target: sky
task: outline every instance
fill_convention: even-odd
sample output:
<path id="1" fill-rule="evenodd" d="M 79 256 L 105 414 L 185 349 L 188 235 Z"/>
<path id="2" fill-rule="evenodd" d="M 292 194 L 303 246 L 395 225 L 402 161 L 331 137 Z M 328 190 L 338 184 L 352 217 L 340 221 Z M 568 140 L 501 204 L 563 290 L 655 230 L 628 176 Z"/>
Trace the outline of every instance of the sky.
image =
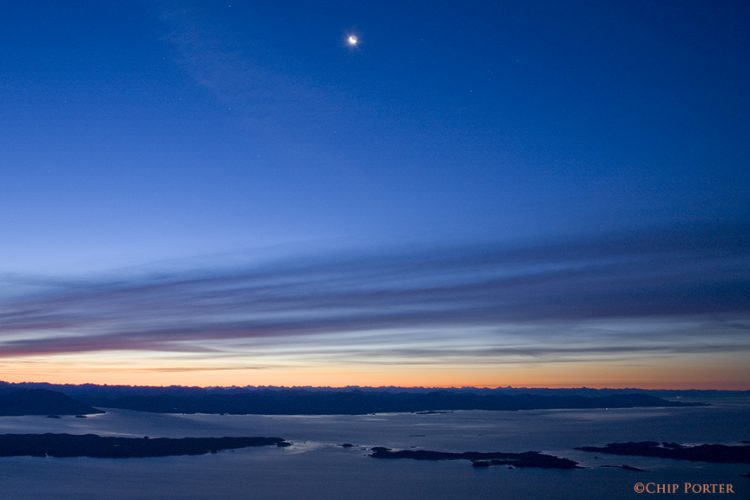
<path id="1" fill-rule="evenodd" d="M 670 1 L 394 2 L 139 2 L 0 1 L 0 380 L 159 385 L 249 385 L 560 386 L 750 389 L 750 34 L 747 2 Z"/>

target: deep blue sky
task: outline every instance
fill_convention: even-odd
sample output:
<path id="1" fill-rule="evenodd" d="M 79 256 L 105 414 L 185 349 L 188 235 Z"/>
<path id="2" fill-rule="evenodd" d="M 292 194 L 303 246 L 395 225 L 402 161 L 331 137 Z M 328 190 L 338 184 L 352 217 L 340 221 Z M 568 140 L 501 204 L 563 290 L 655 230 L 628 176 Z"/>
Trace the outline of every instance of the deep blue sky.
<path id="1" fill-rule="evenodd" d="M 750 8 L 748 2 L 519 2 L 226 2 L 1 1 L 0 10 L 0 275 L 6 276 L 5 294 L 42 276 L 78 280 L 92 272 L 174 266 L 225 265 L 260 255 L 298 261 L 306 256 L 367 252 L 362 265 L 380 252 L 412 255 L 406 261 L 418 262 L 432 246 L 470 253 L 476 244 L 528 250 L 557 245 L 578 249 L 611 240 L 639 260 L 638 242 L 659 239 L 657 254 L 673 236 L 684 246 L 668 251 L 695 259 L 695 267 L 718 256 L 746 256 L 745 229 L 750 221 L 750 63 Z M 748 281 L 735 262 L 705 266 L 718 274 L 689 271 L 719 287 L 702 290 L 701 314 L 750 309 L 742 299 Z M 347 33 L 357 33 L 362 44 L 353 50 L 343 42 Z M 560 265 L 558 255 L 550 262 L 534 262 L 546 270 Z M 694 245 L 719 237 L 708 253 Z M 672 290 L 679 277 L 651 285 Z M 634 289 L 611 296 L 612 301 L 628 300 Z M 608 258 L 607 250 L 597 250 L 595 259 Z"/>
<path id="2" fill-rule="evenodd" d="M 5 270 L 53 272 L 143 262 L 175 256 L 241 250 L 280 243 L 342 245 L 461 238 L 503 240 L 640 225 L 743 217 L 747 215 L 750 78 L 747 5 L 740 2 L 475 2 L 346 2 L 216 2 L 163 4 L 107 2 L 3 2 L 1 21 L 0 134 L 3 146 L 0 156 L 0 262 Z M 359 50 L 349 50 L 342 42 L 349 30 L 362 36 Z"/>

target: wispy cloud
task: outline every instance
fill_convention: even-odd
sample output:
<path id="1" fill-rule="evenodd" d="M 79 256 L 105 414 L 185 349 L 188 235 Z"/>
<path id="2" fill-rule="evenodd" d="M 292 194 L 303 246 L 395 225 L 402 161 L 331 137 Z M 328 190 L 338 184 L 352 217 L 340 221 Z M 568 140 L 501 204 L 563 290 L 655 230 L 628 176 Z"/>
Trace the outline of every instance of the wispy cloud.
<path id="1" fill-rule="evenodd" d="M 247 353 L 248 344 L 259 354 L 387 363 L 438 362 L 442 360 L 521 359 L 561 360 L 644 354 L 738 352 L 750 349 L 747 333 L 750 308 L 750 233 L 744 225 L 645 231 L 517 247 L 498 244 L 456 245 L 422 249 L 339 253 L 226 266 L 221 263 L 199 269 L 120 273 L 66 280 L 16 276 L 0 280 L 0 357 L 124 350 L 201 353 L 207 357 Z"/>

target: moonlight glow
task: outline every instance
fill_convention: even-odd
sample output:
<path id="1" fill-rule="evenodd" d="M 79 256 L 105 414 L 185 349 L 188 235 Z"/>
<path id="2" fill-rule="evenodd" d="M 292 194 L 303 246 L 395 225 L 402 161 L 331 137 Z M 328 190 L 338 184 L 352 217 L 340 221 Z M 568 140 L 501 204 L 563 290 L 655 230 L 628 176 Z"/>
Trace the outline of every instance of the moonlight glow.
<path id="1" fill-rule="evenodd" d="M 353 47 L 358 45 L 359 43 L 359 39 L 357 35 L 351 34 L 349 35 L 348 35 L 346 40 L 348 45 Z"/>

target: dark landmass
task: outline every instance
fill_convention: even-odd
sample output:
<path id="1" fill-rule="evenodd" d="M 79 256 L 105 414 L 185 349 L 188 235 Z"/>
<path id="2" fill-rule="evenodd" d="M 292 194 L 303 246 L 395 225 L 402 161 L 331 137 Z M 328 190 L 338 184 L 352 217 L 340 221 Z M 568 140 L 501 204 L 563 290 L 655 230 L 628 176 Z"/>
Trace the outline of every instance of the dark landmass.
<path id="1" fill-rule="evenodd" d="M 20 384 L 14 387 L 51 387 L 91 407 L 114 408 L 163 413 L 260 414 L 362 414 L 396 412 L 417 412 L 434 413 L 458 410 L 480 410 L 507 411 L 545 409 L 580 409 L 691 406 L 703 404 L 670 401 L 646 394 L 632 394 L 628 393 L 584 396 L 578 395 L 511 393 L 493 390 L 455 389 L 435 389 L 427 391 L 415 391 L 404 387 L 400 392 L 388 389 L 380 390 L 356 388 L 335 389 L 327 388 L 220 388 L 103 386 L 89 385 L 81 386 L 30 384 Z M 69 414 L 65 412 L 46 409 L 43 414 Z M 79 414 L 84 411 L 72 411 Z"/>
<path id="2" fill-rule="evenodd" d="M 351 443 L 344 443 L 340 445 L 340 446 L 344 448 L 352 448 L 354 445 Z"/>
<path id="3" fill-rule="evenodd" d="M 516 467 L 526 467 L 568 469 L 580 468 L 577 463 L 569 459 L 561 458 L 532 451 L 520 453 L 492 452 L 447 452 L 424 450 L 404 450 L 396 451 L 383 447 L 372 447 L 370 456 L 374 458 L 387 459 L 406 459 L 436 461 L 441 460 L 470 460 L 475 467 L 488 467 L 492 465 L 504 465 Z"/>
<path id="4" fill-rule="evenodd" d="M 217 452 L 221 450 L 263 446 L 289 446 L 288 442 L 281 438 L 273 437 L 232 437 L 210 438 L 183 438 L 179 439 L 163 438 L 137 438 L 103 437 L 91 434 L 83 435 L 57 434 L 2 434 L 0 438 L 0 456 L 7 457 L 11 456 L 125 458 L 159 457 L 181 455 L 198 455 Z"/>
<path id="5" fill-rule="evenodd" d="M 104 398 L 90 398 L 92 403 L 102 407 L 165 413 L 216 413 L 239 414 L 361 414 L 447 410 L 481 410 L 508 411 L 537 409 L 662 407 L 684 405 L 645 395 L 624 395 L 603 397 L 511 395 L 493 395 L 489 396 L 438 391 L 424 394 L 384 393 L 368 393 L 357 391 L 310 392 L 294 390 L 282 391 L 271 391 L 256 392 L 251 394 L 227 394 L 199 393 L 187 395 L 164 394 L 160 395 L 126 396 L 112 399 Z"/>
<path id="6" fill-rule="evenodd" d="M 750 445 L 736 445 L 706 444 L 694 446 L 686 446 L 678 443 L 646 441 L 642 442 L 610 443 L 603 447 L 588 446 L 576 448 L 577 450 L 609 454 L 665 458 L 681 460 L 709 462 L 716 463 L 750 463 Z"/>
<path id="7" fill-rule="evenodd" d="M 604 465 L 600 467 L 605 468 L 619 468 L 624 470 L 640 472 L 646 472 L 646 470 L 624 464 L 622 465 Z"/>
<path id="8" fill-rule="evenodd" d="M 104 413 L 102 411 L 62 393 L 45 389 L 25 389 L 0 387 L 0 416 L 46 415 L 52 418 L 59 418 L 59 415 L 74 415 Z"/>
<path id="9" fill-rule="evenodd" d="M 110 397 L 119 397 L 129 395 L 145 395 L 157 393 L 184 394 L 194 393 L 196 390 L 219 394 L 243 394 L 267 391 L 282 392 L 296 390 L 311 392 L 342 392 L 357 391 L 371 393 L 398 393 L 421 394 L 439 391 L 463 394 L 492 395 L 502 394 L 507 395 L 572 396 L 598 397 L 611 395 L 644 394 L 659 397 L 682 398 L 745 397 L 750 397 L 750 390 L 741 391 L 713 390 L 660 390 L 633 388 L 613 389 L 606 388 L 598 389 L 584 387 L 574 388 L 534 388 L 512 387 L 486 388 L 467 387 L 453 388 L 383 386 L 379 387 L 353 386 L 342 388 L 307 386 L 286 387 L 276 386 L 242 386 L 201 388 L 185 386 L 138 386 L 83 384 L 54 384 L 38 382 L 9 383 L 0 381 L 0 387 L 38 388 L 62 392 L 72 397 L 82 399 L 86 396 L 96 395 Z"/>

